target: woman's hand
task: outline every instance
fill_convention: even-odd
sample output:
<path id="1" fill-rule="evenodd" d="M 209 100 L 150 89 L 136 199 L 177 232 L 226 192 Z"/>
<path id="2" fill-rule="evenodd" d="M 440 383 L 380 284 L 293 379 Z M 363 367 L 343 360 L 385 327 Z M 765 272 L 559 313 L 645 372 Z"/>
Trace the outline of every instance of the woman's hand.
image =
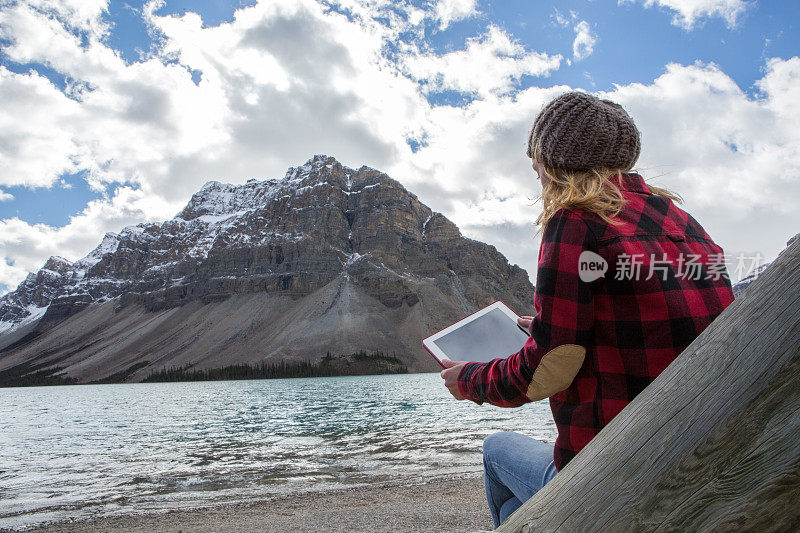
<path id="1" fill-rule="evenodd" d="M 442 363 L 445 368 L 440 374 L 443 379 L 445 385 L 456 400 L 464 400 L 465 398 L 459 393 L 457 382 L 458 377 L 462 369 L 466 362 L 460 361 L 442 360 Z"/>
<path id="2" fill-rule="evenodd" d="M 444 381 L 445 385 L 456 400 L 465 400 L 459 391 L 457 381 L 463 367 L 468 362 L 462 361 L 453 361 L 445 359 L 441 361 L 445 369 L 441 371 L 440 375 Z M 518 324 L 529 332 L 534 317 L 528 316 L 523 316 L 518 318 Z"/>

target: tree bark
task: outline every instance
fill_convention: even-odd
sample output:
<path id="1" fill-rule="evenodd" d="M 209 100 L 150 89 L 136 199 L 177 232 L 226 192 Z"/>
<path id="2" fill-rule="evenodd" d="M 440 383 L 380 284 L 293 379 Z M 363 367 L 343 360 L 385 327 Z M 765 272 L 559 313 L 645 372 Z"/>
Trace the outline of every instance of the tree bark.
<path id="1" fill-rule="evenodd" d="M 679 357 L 584 448 L 562 471 L 500 526 L 500 532 L 594 531 L 800 531 L 800 241 L 796 241 L 779 256 L 740 298 L 736 299 Z"/>

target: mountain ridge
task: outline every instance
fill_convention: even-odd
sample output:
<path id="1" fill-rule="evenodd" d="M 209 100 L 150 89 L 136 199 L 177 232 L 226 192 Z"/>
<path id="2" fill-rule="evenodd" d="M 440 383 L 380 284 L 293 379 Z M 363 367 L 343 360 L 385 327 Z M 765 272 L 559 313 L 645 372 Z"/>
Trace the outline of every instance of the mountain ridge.
<path id="1" fill-rule="evenodd" d="M 125 327 L 141 327 L 158 337 L 139 321 L 163 320 L 165 329 L 195 314 L 201 324 L 234 299 L 258 316 L 251 321 L 242 313 L 240 323 L 229 323 L 226 330 L 212 325 L 184 340 L 183 353 L 157 341 L 150 352 L 162 354 L 150 370 L 172 364 L 210 366 L 217 349 L 219 365 L 269 360 L 314 358 L 327 351 L 350 353 L 362 350 L 399 354 L 412 370 L 436 368 L 418 344 L 423 335 L 499 298 L 521 313 L 532 310 L 533 287 L 525 271 L 505 259 L 494 247 L 465 237 L 451 221 L 422 204 L 416 196 L 386 174 L 366 166 L 351 170 L 329 156 L 317 155 L 298 167 L 290 167 L 283 178 L 234 185 L 208 180 L 176 216 L 161 223 L 141 223 L 104 236 L 100 244 L 85 257 L 73 263 L 55 255 L 0 301 L 0 344 L 0 369 L 36 360 L 42 368 L 56 368 L 79 379 L 97 379 L 124 364 L 144 361 L 144 353 L 134 358 L 123 340 Z M 301 308 L 319 319 L 321 337 L 297 314 Z M 113 330 L 125 353 L 110 345 Z M 111 335 L 101 351 L 97 349 L 97 338 Z M 257 352 L 250 356 L 235 348 L 238 343 Z M 269 328 L 261 324 L 267 315 L 272 316 Z M 188 326 L 172 332 L 181 338 Z M 266 331 L 251 332 L 253 322 Z M 131 379 L 141 380 L 143 369 Z"/>

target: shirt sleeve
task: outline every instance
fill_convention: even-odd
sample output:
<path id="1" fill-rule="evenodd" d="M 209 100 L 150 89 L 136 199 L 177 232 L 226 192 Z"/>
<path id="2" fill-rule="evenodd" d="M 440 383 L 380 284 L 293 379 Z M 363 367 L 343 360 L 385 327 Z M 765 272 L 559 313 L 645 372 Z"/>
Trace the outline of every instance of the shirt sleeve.
<path id="1" fill-rule="evenodd" d="M 591 343 L 594 317 L 592 279 L 581 280 L 579 261 L 595 260 L 595 269 L 603 263 L 599 255 L 580 255 L 586 252 L 597 252 L 596 238 L 583 219 L 572 210 L 561 209 L 549 221 L 543 234 L 539 255 L 534 303 L 535 315 L 531 328 L 531 335 L 518 353 L 506 358 L 498 358 L 486 363 L 470 362 L 463 366 L 458 378 L 458 388 L 462 396 L 479 404 L 486 402 L 503 407 L 514 407 L 551 396 L 569 387 L 584 361 L 587 346 Z"/>

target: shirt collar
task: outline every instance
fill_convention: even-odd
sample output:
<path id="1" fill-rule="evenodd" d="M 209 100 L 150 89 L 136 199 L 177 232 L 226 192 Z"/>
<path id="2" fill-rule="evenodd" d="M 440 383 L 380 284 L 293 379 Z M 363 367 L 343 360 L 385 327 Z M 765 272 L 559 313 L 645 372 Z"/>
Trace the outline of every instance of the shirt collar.
<path id="1" fill-rule="evenodd" d="M 642 177 L 636 173 L 626 173 L 616 178 L 616 183 L 619 187 L 621 189 L 636 193 L 648 194 L 652 194 Z"/>

